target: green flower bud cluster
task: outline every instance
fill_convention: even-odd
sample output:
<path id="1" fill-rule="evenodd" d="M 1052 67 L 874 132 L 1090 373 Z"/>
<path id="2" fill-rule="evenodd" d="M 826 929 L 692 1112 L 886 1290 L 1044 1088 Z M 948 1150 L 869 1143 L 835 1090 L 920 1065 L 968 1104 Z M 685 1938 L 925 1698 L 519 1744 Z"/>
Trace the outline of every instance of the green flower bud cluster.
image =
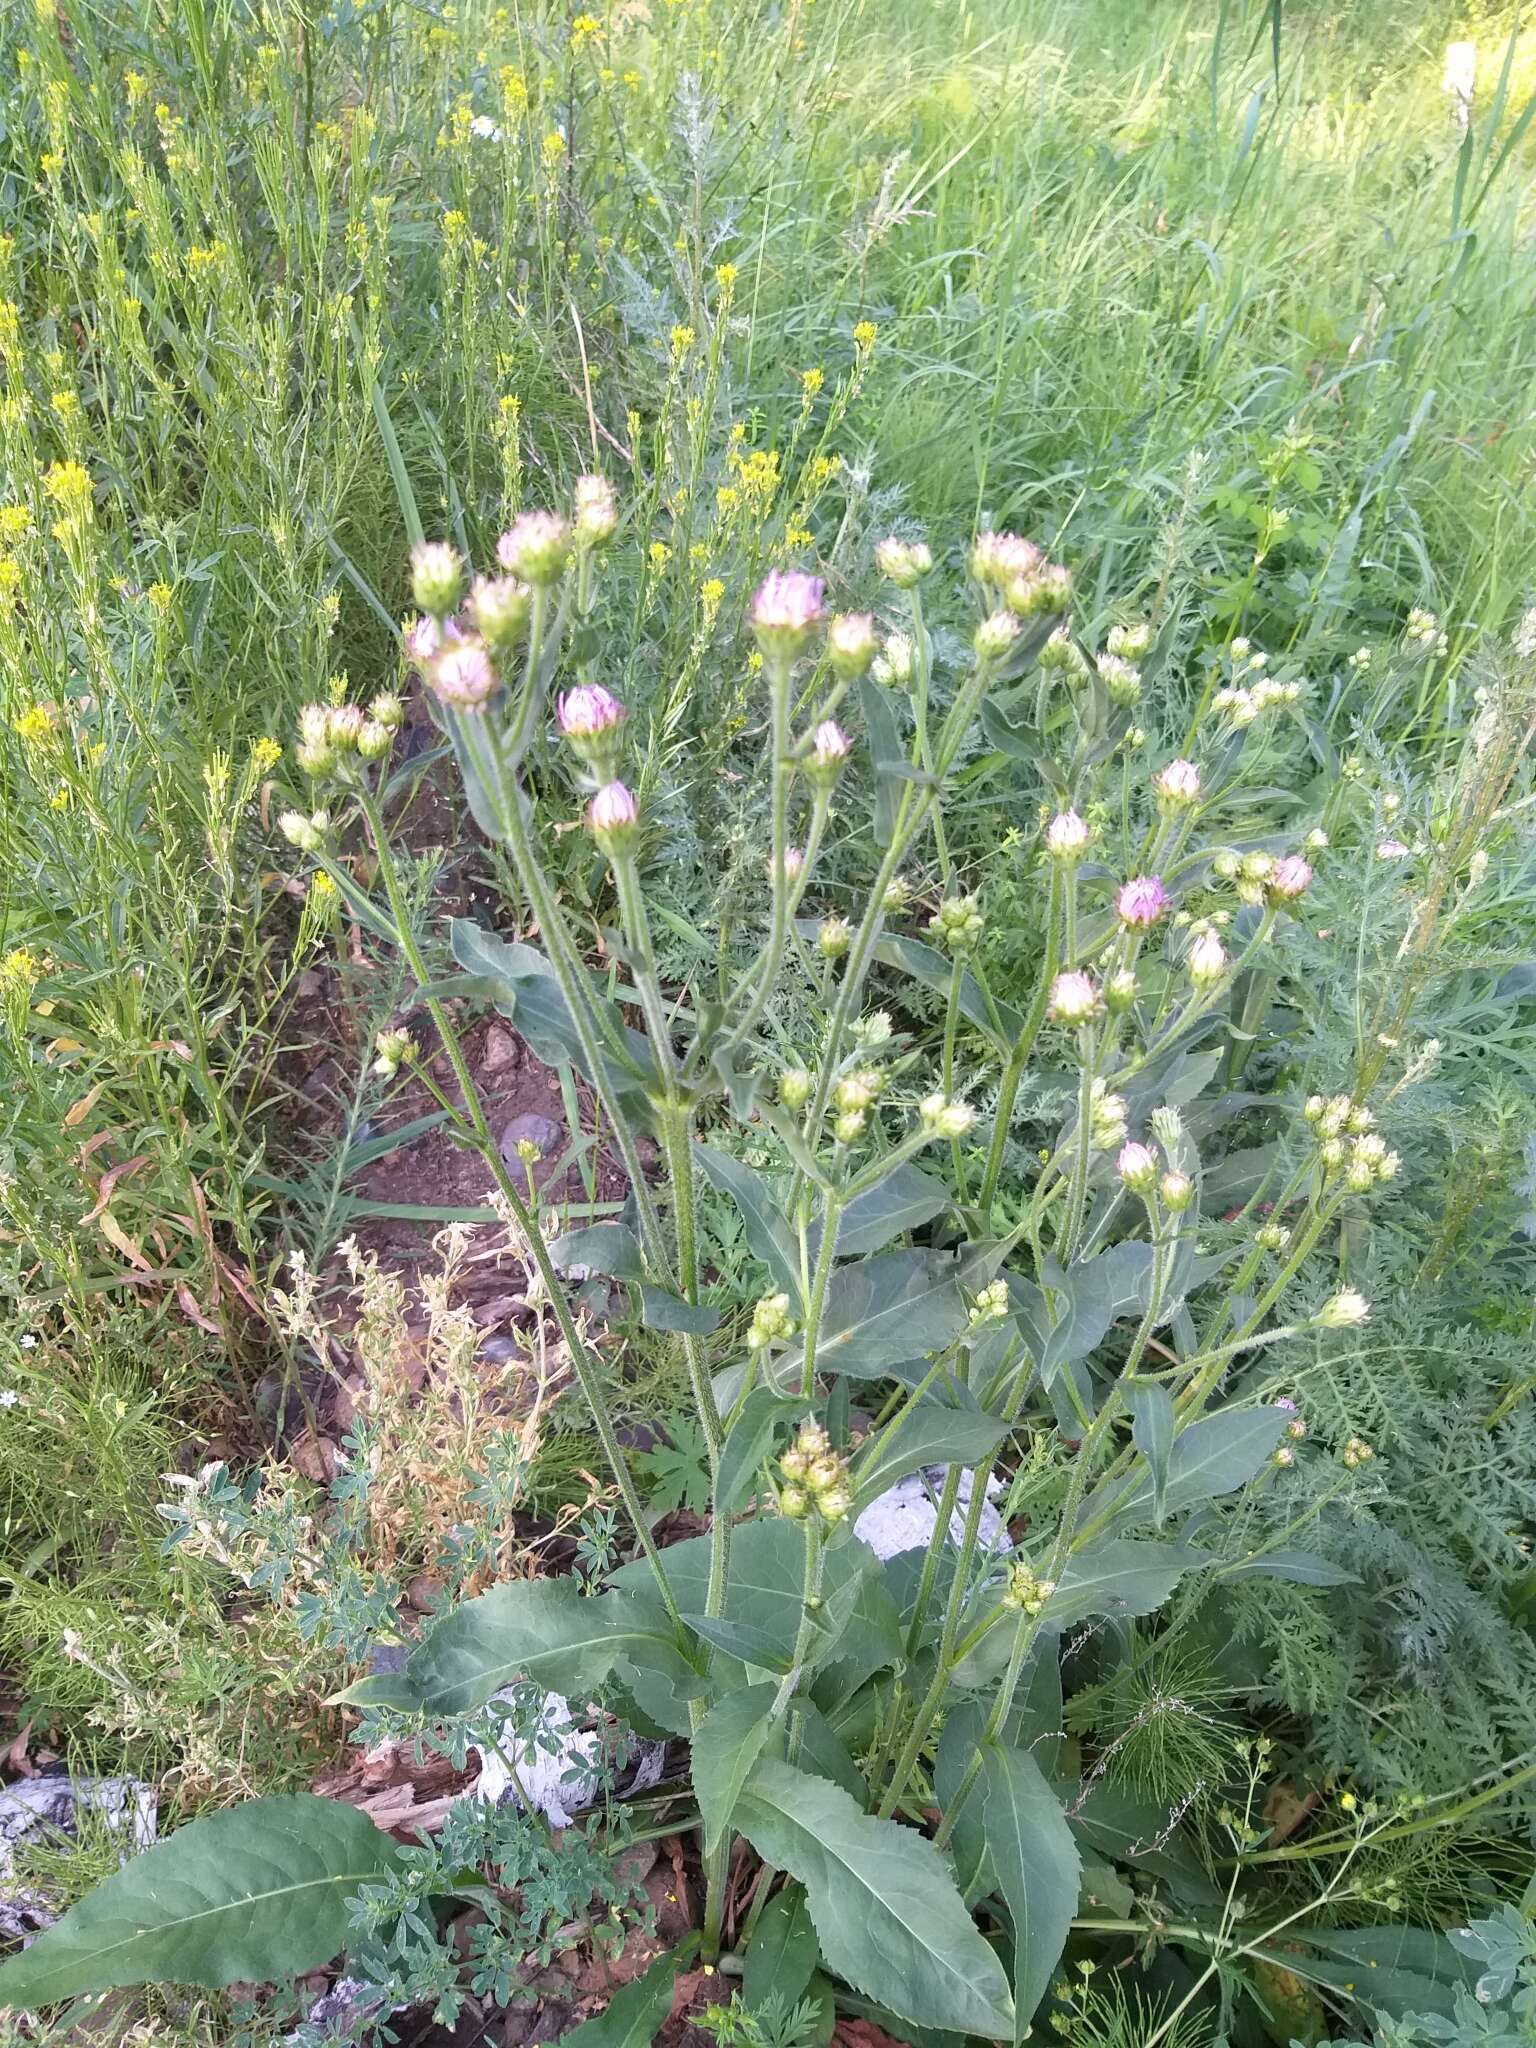
<path id="1" fill-rule="evenodd" d="M 402 1030 L 392 1030 L 379 1033 L 375 1041 L 376 1056 L 371 1071 L 380 1078 L 394 1078 L 402 1067 L 415 1061 L 419 1054 L 417 1042 L 410 1033 Z"/>
<path id="2" fill-rule="evenodd" d="M 923 1130 L 930 1139 L 957 1140 L 967 1135 L 975 1123 L 975 1111 L 968 1103 L 935 1092 L 919 1103 L 919 1114 Z"/>
<path id="3" fill-rule="evenodd" d="M 1328 1178 L 1342 1177 L 1349 1190 L 1362 1193 L 1397 1176 L 1402 1161 L 1374 1128 L 1374 1119 L 1369 1109 L 1342 1094 L 1329 1098 L 1314 1096 L 1307 1100 L 1303 1113 L 1318 1135 L 1320 1161 Z"/>
<path id="4" fill-rule="evenodd" d="M 1101 1077 L 1092 1082 L 1089 1114 L 1091 1139 L 1096 1148 L 1107 1151 L 1124 1143 L 1128 1126 L 1128 1107 L 1125 1097 L 1110 1091 Z"/>
<path id="5" fill-rule="evenodd" d="M 968 1324 L 972 1330 L 1002 1320 L 1010 1311 L 1010 1297 L 1006 1281 L 999 1278 L 979 1291 L 968 1311 Z"/>
<path id="6" fill-rule="evenodd" d="M 764 1351 L 776 1342 L 786 1341 L 793 1337 L 798 1327 L 791 1313 L 788 1294 L 781 1292 L 763 1297 L 756 1303 L 746 1341 L 749 1351 Z"/>
<path id="7" fill-rule="evenodd" d="M 803 1519 L 813 1512 L 824 1522 L 832 1525 L 845 1519 L 851 1509 L 852 1500 L 843 1459 L 836 1453 L 824 1428 L 810 1420 L 801 1427 L 794 1441 L 778 1461 L 785 1483 L 779 1491 L 779 1511 L 791 1519 Z"/>
<path id="8" fill-rule="evenodd" d="M 867 1125 L 869 1112 L 875 1105 L 884 1091 L 888 1077 L 881 1069 L 866 1066 L 853 1069 L 839 1078 L 834 1089 L 834 1104 L 838 1112 L 834 1127 L 838 1143 L 852 1145 L 863 1135 Z"/>
<path id="9" fill-rule="evenodd" d="M 314 781 L 347 774 L 352 757 L 371 762 L 387 756 L 405 711 L 399 697 L 390 692 L 376 696 L 365 713 L 361 706 L 312 703 L 302 708 L 298 722 L 298 744 L 295 751 L 296 763 Z"/>
<path id="10" fill-rule="evenodd" d="M 945 898 L 928 922 L 928 928 L 951 953 L 958 954 L 972 950 L 979 940 L 984 929 L 984 922 L 975 895 Z"/>
<path id="11" fill-rule="evenodd" d="M 1354 1470 L 1375 1456 L 1372 1447 L 1362 1439 L 1352 1436 L 1345 1443 L 1340 1452 L 1341 1461 L 1347 1469 Z"/>
<path id="12" fill-rule="evenodd" d="M 1033 1617 L 1041 1614 L 1056 1590 L 1056 1582 L 1037 1576 L 1030 1564 L 1019 1562 L 1010 1567 L 1007 1584 L 1002 1597 L 1003 1606 Z"/>

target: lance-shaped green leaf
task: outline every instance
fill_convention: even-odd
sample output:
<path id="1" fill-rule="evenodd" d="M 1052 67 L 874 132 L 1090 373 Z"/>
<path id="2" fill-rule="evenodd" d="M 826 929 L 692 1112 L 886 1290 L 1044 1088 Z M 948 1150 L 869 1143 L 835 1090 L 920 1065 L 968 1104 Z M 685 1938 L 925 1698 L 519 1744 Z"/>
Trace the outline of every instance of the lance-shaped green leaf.
<path id="1" fill-rule="evenodd" d="M 649 2048 L 672 2009 L 676 1976 L 697 1950 L 698 1937 L 690 1934 L 678 1948 L 657 1958 L 640 1976 L 617 1990 L 603 2011 L 560 2037 L 568 2048 Z"/>
<path id="2" fill-rule="evenodd" d="M 1053 1260 L 1047 1260 L 1042 1275 L 1048 1289 L 1048 1326 L 1041 1355 L 1042 1380 L 1048 1385 L 1065 1364 L 1090 1357 L 1118 1317 L 1145 1309 L 1150 1282 L 1152 1259 L 1151 1246 L 1139 1240 L 1128 1240 L 1092 1258 L 1079 1261 L 1064 1272 Z M 1018 1301 L 1010 1285 L 1010 1298 Z"/>
<path id="3" fill-rule="evenodd" d="M 1077 1907 L 1081 1874 L 1078 1852 L 1062 1808 L 1035 1761 L 1026 1751 L 983 1745 L 982 1804 L 989 1865 L 1013 1925 L 1015 2040 L 1022 2039 L 1059 1960 Z"/>
<path id="4" fill-rule="evenodd" d="M 899 1163 L 846 1206 L 840 1214 L 835 1249 L 838 1257 L 857 1257 L 878 1251 L 902 1232 L 918 1228 L 951 1205 L 951 1196 L 943 1184 L 908 1161 Z M 821 1225 L 818 1221 L 808 1234 L 808 1255 L 813 1264 L 820 1249 Z"/>
<path id="5" fill-rule="evenodd" d="M 732 1692 L 712 1706 L 693 1735 L 691 1746 L 691 1781 L 703 1821 L 707 1854 L 712 1855 L 731 1823 L 742 1788 L 773 1730 L 771 1715 L 778 1688 L 764 1683 Z"/>
<path id="6" fill-rule="evenodd" d="M 307 1794 L 265 1798 L 190 1822 L 104 1880 L 22 1953 L 0 1968 L 0 2007 L 29 2010 L 122 1986 L 156 1981 L 212 1987 L 295 1976 L 328 1961 L 345 1947 L 350 1933 L 349 1906 L 361 1886 L 383 1879 L 401 1856 L 400 1848 L 359 1809 Z"/>
<path id="7" fill-rule="evenodd" d="M 952 1255 L 930 1251 L 909 1250 L 883 1254 L 836 1268 L 828 1284 L 816 1355 L 818 1369 L 868 1379 L 892 1373 L 910 1377 L 913 1363 L 943 1348 L 966 1327 L 967 1309 L 958 1281 L 958 1262 Z M 796 1346 L 790 1353 L 790 1365 L 797 1365 L 804 1351 Z"/>
<path id="8" fill-rule="evenodd" d="M 776 1433 L 782 1424 L 804 1413 L 804 1403 L 797 1398 L 788 1399 L 769 1386 L 757 1386 L 749 1393 L 727 1435 L 721 1455 L 716 1508 L 729 1514 L 743 1506 L 756 1473 L 772 1447 Z"/>
<path id="9" fill-rule="evenodd" d="M 856 1512 L 900 1479 L 929 1465 L 958 1463 L 973 1466 L 990 1457 L 1008 1433 L 1007 1422 L 983 1412 L 952 1407 L 927 1398 L 908 1410 L 888 1433 L 882 1431 L 853 1466 Z"/>
<path id="10" fill-rule="evenodd" d="M 727 1196 L 740 1212 L 750 1249 L 769 1269 L 777 1286 L 790 1294 L 792 1301 L 801 1301 L 800 1274 L 796 1244 L 787 1221 L 765 1177 L 730 1154 L 696 1141 L 692 1148 L 694 1158 L 716 1191 Z"/>
<path id="11" fill-rule="evenodd" d="M 860 696 L 875 779 L 874 835 L 877 846 L 888 847 L 891 841 L 901 783 L 899 771 L 908 765 L 897 726 L 895 697 L 869 677 L 860 682 Z"/>
<path id="12" fill-rule="evenodd" d="M 1133 1443 L 1145 1459 L 1151 1483 L 1151 1500 L 1154 1522 L 1160 1527 L 1164 1517 L 1168 1467 L 1176 1426 L 1176 1414 L 1172 1400 L 1166 1389 L 1155 1383 L 1122 1385 L 1122 1393 L 1133 1420 Z"/>
<path id="13" fill-rule="evenodd" d="M 737 1825 L 763 1857 L 801 1880 L 825 1962 L 851 1985 L 918 2023 L 988 2036 L 1012 2035 L 1013 2018 L 1007 1983 L 996 1957 L 973 1923 L 940 1852 L 915 1830 L 867 1815 L 840 1787 L 769 1759 L 757 1764 L 737 1805 Z"/>
<path id="14" fill-rule="evenodd" d="M 686 1677 L 686 1666 L 656 1609 L 622 1590 L 587 1597 L 572 1578 L 504 1583 L 452 1610 L 432 1627 L 408 1659 L 406 1675 L 426 1710 L 439 1715 L 467 1714 L 512 1680 L 525 1677 L 550 1690 L 580 1697 L 602 1684 L 618 1658 Z"/>
<path id="15" fill-rule="evenodd" d="M 1360 1583 L 1356 1575 L 1315 1553 L 1292 1549 L 1274 1549 L 1221 1566 L 1214 1575 L 1223 1580 L 1268 1576 L 1296 1583 L 1324 1587 Z"/>

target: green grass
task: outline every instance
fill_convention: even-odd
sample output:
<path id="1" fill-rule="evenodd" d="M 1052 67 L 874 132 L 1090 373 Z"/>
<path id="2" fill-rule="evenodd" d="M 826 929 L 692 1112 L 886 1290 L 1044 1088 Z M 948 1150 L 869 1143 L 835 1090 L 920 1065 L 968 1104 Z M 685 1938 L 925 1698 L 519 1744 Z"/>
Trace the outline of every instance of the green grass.
<path id="1" fill-rule="evenodd" d="M 505 516 L 596 464 L 614 476 L 652 553 L 626 587 L 617 679 L 644 712 L 647 794 L 713 778 L 753 702 L 738 620 L 748 587 L 786 532 L 826 566 L 840 603 L 871 596 L 870 543 L 893 522 L 955 549 L 983 521 L 1036 533 L 1076 570 L 1084 627 L 1154 608 L 1182 658 L 1241 630 L 1314 676 L 1314 709 L 1341 741 L 1357 720 L 1426 750 L 1468 710 L 1482 633 L 1505 629 L 1536 586 L 1536 269 L 1530 264 L 1536 34 L 1507 45 L 1507 8 L 1285 6 L 1276 49 L 1269 8 L 1086 0 L 821 0 L 771 6 L 684 0 L 581 27 L 556 10 L 379 8 L 275 13 L 271 42 L 234 0 L 166 8 L 67 0 L 8 11 L 0 28 L 0 504 L 0 900 L 6 1089 L 0 1108 L 0 1279 L 18 1316 L 74 1357 L 95 1503 L 110 1518 L 149 1487 L 177 1429 L 206 1423 L 210 1388 L 241 1398 L 272 1344 L 258 1313 L 289 1235 L 330 1237 L 334 1200 L 293 1202 L 281 1062 L 305 965 L 348 956 L 336 913 L 296 899 L 271 814 L 300 781 L 275 753 L 302 701 L 394 683 L 407 543 L 419 526 L 485 556 Z M 62 1720 L 90 1705 L 56 1657 L 63 1602 L 91 1599 L 96 1570 L 165 1612 L 176 1598 L 139 1521 L 109 1546 L 89 1519 L 45 1556 L 60 1524 L 13 1432 L 0 1451 L 12 1503 L 5 1569 L 41 1587 L 18 1607 L 7 1654 L 43 1674 Z M 1394 642 L 1415 604 L 1442 614 L 1451 648 L 1373 703 L 1343 657 Z M 708 946 L 721 883 L 715 849 L 681 834 L 669 847 L 680 948 Z M 1446 40 L 1470 33 L 1479 43 L 1479 92 L 1464 140 L 1439 82 Z M 784 485 L 758 499 L 726 456 L 739 423 L 740 451 L 779 452 Z M 1170 672 L 1167 702 L 1187 710 L 1198 682 Z M 563 885 L 578 898 L 595 883 L 573 851 Z M 190 1344 L 202 1361 L 190 1380 L 166 1364 Z M 125 1462 L 112 1403 L 135 1417 Z M 721 784 L 720 835 L 739 814 Z"/>

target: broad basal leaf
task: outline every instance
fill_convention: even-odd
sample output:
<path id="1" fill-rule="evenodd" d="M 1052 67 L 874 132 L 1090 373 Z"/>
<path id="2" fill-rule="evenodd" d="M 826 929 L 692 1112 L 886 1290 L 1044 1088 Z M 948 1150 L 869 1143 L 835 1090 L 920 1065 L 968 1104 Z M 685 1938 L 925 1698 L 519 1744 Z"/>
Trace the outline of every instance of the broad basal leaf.
<path id="1" fill-rule="evenodd" d="M 1013 1922 L 1015 2039 L 1022 2039 L 1059 1960 L 1077 1907 L 1081 1873 L 1077 1849 L 1061 1806 L 1033 1758 L 1026 1751 L 983 1745 L 982 1803 L 989 1866 Z"/>
<path id="2" fill-rule="evenodd" d="M 743 1998 L 749 2009 L 757 2009 L 777 1995 L 786 2007 L 793 2005 L 808 1984 L 821 1956 L 801 1887 L 791 1882 L 770 1898 L 760 1917 L 744 1957 Z"/>
<path id="3" fill-rule="evenodd" d="M 0 2007 L 29 2010 L 116 1987 L 156 1981 L 213 1987 L 292 1976 L 326 1963 L 346 1946 L 350 1929 L 349 1904 L 362 1886 L 385 1878 L 402 1851 L 357 1808 L 305 1794 L 264 1798 L 190 1822 L 116 1871 L 0 1970 Z"/>
<path id="4" fill-rule="evenodd" d="M 579 1698 L 599 1686 L 619 1658 L 684 1675 L 687 1668 L 659 1615 L 663 1612 L 616 1590 L 592 1597 L 582 1594 L 573 1578 L 505 1583 L 451 1611 L 431 1628 L 408 1660 L 406 1674 L 426 1711 L 443 1716 L 470 1712 L 515 1678 L 527 1678 L 548 1689 Z"/>
<path id="5" fill-rule="evenodd" d="M 1186 1570 L 1211 1562 L 1209 1553 L 1182 1546 L 1111 1538 L 1089 1545 L 1067 1565 L 1045 1610 L 1045 1618 L 1055 1627 L 1065 1627 L 1091 1614 L 1131 1616 L 1155 1612 Z"/>
<path id="6" fill-rule="evenodd" d="M 765 1859 L 790 1872 L 805 1886 L 809 1910 L 827 1965 L 856 1988 L 917 2022 L 985 2036 L 1012 2035 L 1013 2014 L 1002 1967 L 970 1918 L 940 1851 L 913 1829 L 869 1816 L 839 1787 L 771 1759 L 757 1765 L 737 1806 L 737 1825 Z"/>
<path id="7" fill-rule="evenodd" d="M 470 919 L 456 918 L 450 922 L 450 937 L 456 961 L 469 972 L 487 979 L 497 1009 L 511 1020 L 539 1058 L 551 1066 L 572 1065 L 608 1091 L 636 1121 L 648 1124 L 652 1118 L 644 1081 L 655 1085 L 654 1061 L 646 1038 L 622 1025 L 615 1009 L 596 990 L 590 992 L 594 1010 L 607 1013 L 609 1024 L 633 1071 L 611 1056 L 601 1062 L 601 1073 L 590 1072 L 578 1029 L 550 961 L 533 946 L 503 941 Z"/>
<path id="8" fill-rule="evenodd" d="M 753 1640 L 787 1660 L 792 1656 L 803 1610 L 804 1537 L 798 1524 L 774 1517 L 749 1521 L 733 1532 L 722 1622 L 741 1624 L 757 1632 Z M 865 1544 L 851 1538 L 828 1548 L 824 1559 L 823 1598 L 828 1605 L 840 1599 L 846 1589 L 854 1595 L 851 1619 L 839 1645 L 839 1657 L 862 1661 L 869 1671 L 892 1658 L 899 1647 L 899 1627 L 877 1560 Z M 701 1615 L 706 1607 L 710 1553 L 709 1538 L 699 1536 L 667 1548 L 663 1560 L 680 1611 Z M 635 1597 L 649 1615 L 654 1601 L 650 1571 L 643 1557 L 625 1564 L 613 1576 L 612 1585 Z"/>

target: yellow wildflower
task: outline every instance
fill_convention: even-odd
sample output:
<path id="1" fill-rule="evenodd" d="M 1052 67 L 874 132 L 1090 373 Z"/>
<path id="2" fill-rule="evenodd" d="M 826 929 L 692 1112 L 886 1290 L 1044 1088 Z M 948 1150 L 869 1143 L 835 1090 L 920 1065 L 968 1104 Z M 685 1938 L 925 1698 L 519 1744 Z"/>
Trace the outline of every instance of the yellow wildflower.
<path id="1" fill-rule="evenodd" d="M 92 485 L 89 473 L 79 461 L 70 460 L 50 465 L 43 477 L 44 490 L 61 508 L 77 516 L 88 515 L 92 499 Z"/>
<path id="2" fill-rule="evenodd" d="M 677 324 L 672 327 L 670 335 L 671 354 L 674 364 L 681 362 L 692 348 L 696 337 L 694 329 L 687 324 Z"/>
<path id="3" fill-rule="evenodd" d="M 123 81 L 129 106 L 135 108 L 142 104 L 147 94 L 149 82 L 144 75 L 130 68 L 124 72 Z"/>
<path id="4" fill-rule="evenodd" d="M 567 145 L 564 137 L 555 129 L 545 133 L 541 146 L 541 152 L 546 169 L 553 171 L 561 162 L 565 155 Z"/>
<path id="5" fill-rule="evenodd" d="M 25 538 L 32 528 L 32 516 L 29 508 L 19 503 L 0 504 L 0 542 L 13 545 Z"/>
<path id="6" fill-rule="evenodd" d="M 570 37 L 570 45 L 573 50 L 579 50 L 585 43 L 598 37 L 601 32 L 601 25 L 595 17 L 589 14 L 584 13 L 575 17 L 571 24 Z"/>
<path id="7" fill-rule="evenodd" d="M 860 322 L 854 327 L 852 338 L 857 349 L 863 353 L 869 352 L 874 346 L 877 336 L 876 323 L 866 320 Z"/>
<path id="8" fill-rule="evenodd" d="M 41 747 L 52 739 L 56 726 L 56 721 L 52 713 L 40 705 L 32 705 L 22 712 L 13 721 L 15 730 L 24 743 L 30 746 Z"/>
<path id="9" fill-rule="evenodd" d="M 672 551 L 668 545 L 658 540 L 651 543 L 648 552 L 651 569 L 658 574 L 664 571 L 671 559 Z"/>

